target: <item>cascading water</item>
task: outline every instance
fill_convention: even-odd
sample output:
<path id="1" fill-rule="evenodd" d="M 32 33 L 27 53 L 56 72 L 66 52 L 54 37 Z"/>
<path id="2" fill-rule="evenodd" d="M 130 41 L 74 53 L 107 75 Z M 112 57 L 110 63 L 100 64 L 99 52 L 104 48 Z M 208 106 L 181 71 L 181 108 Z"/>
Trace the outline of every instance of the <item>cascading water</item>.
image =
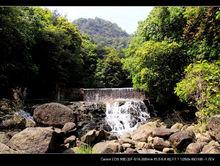
<path id="1" fill-rule="evenodd" d="M 145 122 L 150 118 L 150 114 L 149 114 L 146 106 L 143 101 L 139 100 L 131 100 L 133 99 L 125 100 L 121 100 L 117 99 L 119 100 L 115 100 L 106 103 L 106 120 L 109 125 L 112 129 L 112 132 L 117 134 L 120 135 L 124 133 L 133 131 L 135 129 L 141 124 L 144 122 Z"/>

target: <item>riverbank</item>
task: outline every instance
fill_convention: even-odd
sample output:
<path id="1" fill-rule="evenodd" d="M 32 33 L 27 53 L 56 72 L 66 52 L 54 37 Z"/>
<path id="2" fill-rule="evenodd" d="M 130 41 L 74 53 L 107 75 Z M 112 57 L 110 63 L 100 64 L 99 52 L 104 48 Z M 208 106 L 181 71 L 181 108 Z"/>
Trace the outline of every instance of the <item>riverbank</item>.
<path id="1" fill-rule="evenodd" d="M 34 153 L 69 153 L 73 154 L 78 153 L 130 153 L 148 153 L 161 154 L 172 153 L 176 154 L 181 153 L 203 153 L 207 154 L 220 152 L 220 136 L 219 138 L 220 117 L 216 116 L 210 119 L 209 123 L 202 128 L 195 124 L 176 123 L 171 126 L 170 124 L 163 121 L 158 117 L 151 118 L 142 124 L 133 131 L 119 135 L 111 132 L 111 127 L 105 122 L 105 104 L 101 103 L 83 102 L 73 102 L 72 104 L 67 106 L 57 103 L 52 103 L 40 105 L 33 108 L 32 116 L 21 111 L 15 112 L 12 115 L 1 122 L 0 141 L 0 154 L 9 153 Z"/>

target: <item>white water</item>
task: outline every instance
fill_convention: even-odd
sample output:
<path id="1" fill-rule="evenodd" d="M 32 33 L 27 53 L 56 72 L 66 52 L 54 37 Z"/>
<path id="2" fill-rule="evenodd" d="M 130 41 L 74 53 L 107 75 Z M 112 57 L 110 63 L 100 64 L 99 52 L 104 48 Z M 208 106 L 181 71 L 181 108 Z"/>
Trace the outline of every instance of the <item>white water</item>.
<path id="1" fill-rule="evenodd" d="M 127 100 L 115 100 L 106 103 L 106 120 L 112 129 L 112 133 L 113 132 L 119 135 L 123 134 L 127 132 L 130 132 L 134 130 L 141 124 L 144 122 L 146 122 L 150 117 L 146 106 L 143 101 L 139 100 L 134 100 L 131 99 Z"/>

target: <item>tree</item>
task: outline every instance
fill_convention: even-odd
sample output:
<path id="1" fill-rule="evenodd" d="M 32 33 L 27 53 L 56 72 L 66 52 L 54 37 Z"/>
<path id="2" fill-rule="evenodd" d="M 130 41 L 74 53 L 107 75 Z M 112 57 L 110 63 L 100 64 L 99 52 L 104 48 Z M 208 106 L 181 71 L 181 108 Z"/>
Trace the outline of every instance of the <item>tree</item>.
<path id="1" fill-rule="evenodd" d="M 112 48 L 106 48 L 108 54 L 104 55 L 104 59 L 99 59 L 98 62 L 96 70 L 96 76 L 97 86 L 100 87 L 110 87 L 108 88 L 118 87 L 129 86 L 130 84 L 130 82 L 127 77 L 127 73 L 123 70 L 121 60 L 119 57 L 119 52 L 116 50 Z"/>
<path id="2" fill-rule="evenodd" d="M 169 106 L 174 97 L 173 90 L 176 83 L 180 80 L 184 67 L 187 62 L 187 55 L 182 51 L 181 47 L 182 46 L 175 42 L 170 43 L 166 41 L 159 42 L 151 41 L 147 41 L 138 47 L 133 55 L 125 57 L 123 61 L 124 63 L 124 68 L 130 73 L 132 80 L 133 86 L 134 88 L 144 90 L 150 97 L 155 99 L 158 104 L 165 106 Z"/>
<path id="3" fill-rule="evenodd" d="M 175 92 L 179 97 L 182 101 L 187 102 L 194 106 L 199 110 L 196 115 L 198 116 L 200 121 L 206 121 L 211 116 L 220 113 L 220 83 L 219 85 L 220 79 L 220 62 L 219 60 L 214 63 L 210 63 L 206 61 L 200 61 L 196 63 L 192 64 L 189 65 L 185 70 L 185 76 L 177 85 L 175 89 Z"/>
<path id="4" fill-rule="evenodd" d="M 32 21 L 28 19 L 29 15 L 28 8 L 26 7 L 0 7 L 0 39 L 1 37 L 0 44 L 1 49 L 0 58 L 0 90 L 2 96 L 10 96 L 11 89 L 18 87 L 23 88 L 29 84 L 32 77 L 34 75 L 37 73 L 37 68 L 33 61 L 30 51 L 35 42 L 34 39 L 33 26 Z"/>

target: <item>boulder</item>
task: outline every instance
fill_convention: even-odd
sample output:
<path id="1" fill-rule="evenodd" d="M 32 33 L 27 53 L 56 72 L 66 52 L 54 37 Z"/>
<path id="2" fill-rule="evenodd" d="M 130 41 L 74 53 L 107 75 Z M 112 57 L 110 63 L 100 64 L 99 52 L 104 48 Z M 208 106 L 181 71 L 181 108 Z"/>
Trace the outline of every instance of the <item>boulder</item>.
<path id="1" fill-rule="evenodd" d="M 173 129 L 181 130 L 184 125 L 181 123 L 176 123 L 170 128 Z"/>
<path id="2" fill-rule="evenodd" d="M 81 137 L 81 141 L 86 143 L 90 145 L 93 145 L 98 142 L 108 139 L 110 135 L 111 134 L 103 130 L 98 131 L 94 130 L 90 130 L 90 131 L 86 133 L 86 134 Z"/>
<path id="3" fill-rule="evenodd" d="M 61 153 L 66 154 L 75 154 L 74 150 L 71 148 L 69 148 L 65 150 Z"/>
<path id="4" fill-rule="evenodd" d="M 36 122 L 34 120 L 30 119 L 26 119 L 25 127 L 27 128 L 28 127 L 35 127 L 36 126 Z"/>
<path id="5" fill-rule="evenodd" d="M 207 143 L 211 141 L 212 139 L 208 131 L 204 133 L 196 133 L 196 138 L 197 142 L 207 142 Z"/>
<path id="6" fill-rule="evenodd" d="M 211 136 L 216 140 L 219 142 L 220 142 L 220 115 L 216 115 L 212 117 L 211 117 L 207 125 L 207 127 Z"/>
<path id="7" fill-rule="evenodd" d="M 146 142 L 149 136 L 151 136 L 153 131 L 156 127 L 154 123 L 149 123 L 151 122 L 147 123 L 138 127 L 135 131 L 131 133 L 131 136 L 132 140 L 137 141 Z"/>
<path id="8" fill-rule="evenodd" d="M 194 132 L 190 131 L 179 131 L 173 134 L 169 137 L 169 140 L 172 145 L 174 149 L 182 150 L 186 150 L 185 149 L 190 143 L 194 142 L 195 138 L 195 136 Z"/>
<path id="9" fill-rule="evenodd" d="M 125 150 L 128 148 L 131 148 L 132 145 L 128 143 L 125 143 L 121 145 L 124 151 Z"/>
<path id="10" fill-rule="evenodd" d="M 7 144 L 10 138 L 5 132 L 0 132 L 0 143 Z"/>
<path id="11" fill-rule="evenodd" d="M 163 138 L 155 137 L 153 141 L 153 145 L 154 149 L 162 151 L 165 147 L 166 148 L 170 147 L 170 142 L 169 141 L 165 141 Z"/>
<path id="12" fill-rule="evenodd" d="M 111 131 L 111 128 L 107 123 L 105 119 L 106 113 L 105 115 L 106 108 L 106 104 L 102 102 L 72 102 L 70 106 L 69 104 L 68 107 L 72 109 L 77 115 L 77 122 L 78 120 L 77 127 L 77 134 L 80 138 L 81 137 L 89 131 L 93 129 L 100 130 Z"/>
<path id="13" fill-rule="evenodd" d="M 69 122 L 65 123 L 65 124 L 62 129 L 62 132 L 66 133 L 69 132 L 73 131 L 75 129 L 76 125 L 76 124 L 72 122 Z"/>
<path id="14" fill-rule="evenodd" d="M 19 152 L 14 150 L 10 148 L 6 145 L 0 142 L 0 154 L 10 154 L 19 153 Z"/>
<path id="15" fill-rule="evenodd" d="M 135 146 L 136 143 L 137 142 L 128 138 L 124 138 L 123 140 L 122 138 L 120 139 L 119 137 L 118 142 L 121 144 L 128 143 L 132 145 L 133 146 Z"/>
<path id="16" fill-rule="evenodd" d="M 91 145 L 94 144 L 95 140 L 97 136 L 96 134 L 96 130 L 90 130 L 90 131 L 86 133 L 86 134 L 81 137 L 81 141 L 86 143 L 87 144 Z"/>
<path id="17" fill-rule="evenodd" d="M 51 127 L 36 127 L 34 128 L 30 127 L 32 128 L 27 128 L 20 132 L 16 134 L 12 137 L 8 143 L 9 147 L 15 150 L 24 152 L 25 153 L 29 153 L 33 154 L 38 153 L 44 153 L 49 152 L 55 150 L 51 146 L 56 143 L 52 142 L 54 141 L 53 135 L 54 131 Z"/>
<path id="18" fill-rule="evenodd" d="M 76 136 L 73 135 L 69 137 L 64 140 L 64 144 L 69 144 L 69 147 L 73 147 L 76 146 Z"/>
<path id="19" fill-rule="evenodd" d="M 46 103 L 35 108 L 34 111 L 33 117 L 37 124 L 44 126 L 51 126 L 58 127 L 62 127 L 68 122 L 75 122 L 76 120 L 76 116 L 73 111 L 68 107 L 64 105 L 57 103 Z"/>
<path id="20" fill-rule="evenodd" d="M 119 143 L 115 141 L 107 141 L 103 142 L 100 142 L 94 145 L 93 147 L 93 151 L 94 153 L 98 153 L 105 154 L 105 153 L 107 154 L 112 153 L 116 153 L 121 151 L 121 147 Z"/>
<path id="21" fill-rule="evenodd" d="M 136 151 L 140 154 L 163 154 L 163 152 L 153 149 L 140 149 L 142 150 L 138 150 Z"/>
<path id="22" fill-rule="evenodd" d="M 131 154 L 137 154 L 138 153 L 135 149 L 131 148 L 127 148 L 125 152 L 124 150 L 124 153 Z"/>
<path id="23" fill-rule="evenodd" d="M 174 129 L 162 128 L 156 128 L 153 132 L 153 136 L 156 137 L 169 138 L 170 135 L 178 131 L 178 129 Z"/>
<path id="24" fill-rule="evenodd" d="M 165 153 L 175 153 L 174 149 L 172 148 L 164 148 L 162 152 Z"/>
<path id="25" fill-rule="evenodd" d="M 211 141 L 211 142 L 204 146 L 201 153 L 206 154 L 219 154 L 220 152 L 220 147 L 219 143 L 215 141 Z"/>
<path id="26" fill-rule="evenodd" d="M 135 145 L 136 150 L 137 149 L 141 149 L 145 148 L 146 149 L 151 148 L 153 147 L 149 145 L 151 144 L 144 142 L 136 142 Z"/>
<path id="27" fill-rule="evenodd" d="M 16 129 L 14 128 L 20 129 L 24 129 L 26 125 L 26 121 L 24 117 L 23 118 L 20 114 L 16 113 L 14 114 L 13 114 L 11 118 L 3 120 L 1 124 L 0 123 L 0 128 L 5 129 Z"/>
<path id="28" fill-rule="evenodd" d="M 202 149 L 206 143 L 202 142 L 195 142 L 197 143 L 192 143 L 188 145 L 186 149 L 186 153 L 191 154 L 195 154 L 200 153 Z"/>

